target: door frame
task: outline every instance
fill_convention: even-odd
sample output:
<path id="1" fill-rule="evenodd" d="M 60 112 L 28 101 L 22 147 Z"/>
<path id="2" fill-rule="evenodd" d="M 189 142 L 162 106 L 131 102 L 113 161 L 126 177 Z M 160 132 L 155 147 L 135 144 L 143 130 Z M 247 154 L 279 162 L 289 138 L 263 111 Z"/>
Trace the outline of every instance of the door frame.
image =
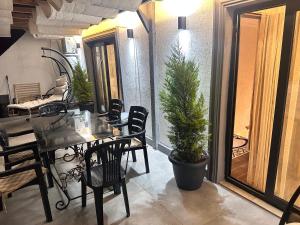
<path id="1" fill-rule="evenodd" d="M 93 74 L 94 82 L 96 83 L 95 71 L 94 66 L 95 65 L 93 51 L 93 46 L 100 43 L 105 45 L 108 44 L 114 44 L 116 67 L 118 87 L 118 94 L 121 100 L 124 101 L 123 96 L 123 86 L 122 79 L 121 66 L 119 52 L 119 44 L 117 40 L 117 37 L 116 32 L 114 32 L 107 35 L 103 36 L 102 37 L 100 33 L 99 36 L 95 36 L 90 40 L 86 40 L 86 43 L 88 47 L 89 47 L 92 54 Z M 110 86 L 109 69 L 110 68 L 106 67 L 106 78 L 108 82 L 108 98 L 111 99 L 111 90 Z M 107 55 L 107 49 L 105 48 L 104 47 L 105 55 Z M 105 57 L 106 62 L 105 62 L 107 66 L 108 60 L 107 62 L 107 57 Z M 99 91 L 95 90 L 95 94 Z M 97 95 L 96 97 L 96 98 L 98 102 Z"/>
<path id="2" fill-rule="evenodd" d="M 255 196 L 260 198 L 269 203 L 283 210 L 287 202 L 275 196 L 274 192 L 280 149 L 280 144 L 283 126 L 283 122 L 289 77 L 290 73 L 290 64 L 292 55 L 294 32 L 297 8 L 300 9 L 300 4 L 292 1 L 294 0 L 275 0 L 267 2 L 259 3 L 244 7 L 237 8 L 233 13 L 233 19 L 234 17 L 231 53 L 230 72 L 227 105 L 227 117 L 225 143 L 225 179 L 231 183 Z M 274 117 L 272 137 L 269 162 L 268 169 L 268 173 L 266 183 L 266 188 L 265 192 L 261 192 L 242 182 L 236 179 L 231 176 L 232 146 L 233 131 L 234 127 L 235 108 L 238 68 L 238 59 L 237 55 L 239 51 L 239 31 L 240 27 L 239 20 L 241 14 L 253 11 L 276 7 L 286 5 L 286 14 L 284 26 L 283 40 L 279 75 L 279 79 L 277 91 L 275 113 Z"/>

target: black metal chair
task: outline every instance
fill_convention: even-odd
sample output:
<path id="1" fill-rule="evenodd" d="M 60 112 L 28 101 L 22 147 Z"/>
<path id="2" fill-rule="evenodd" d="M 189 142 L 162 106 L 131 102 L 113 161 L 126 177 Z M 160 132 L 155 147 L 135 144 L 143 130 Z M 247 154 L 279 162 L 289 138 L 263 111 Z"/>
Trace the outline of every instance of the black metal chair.
<path id="1" fill-rule="evenodd" d="M 138 150 L 143 150 L 144 156 L 145 165 L 146 169 L 146 173 L 150 173 L 148 158 L 146 140 L 146 135 L 145 137 L 146 129 L 146 124 L 148 113 L 147 109 L 141 106 L 131 106 L 129 113 L 128 122 L 123 124 L 117 124 L 113 126 L 120 128 L 121 127 L 128 126 L 128 131 L 129 135 L 121 137 L 124 138 L 130 138 L 131 140 L 131 144 L 130 148 L 127 148 L 124 150 L 132 153 L 133 161 L 136 162 L 136 156 L 135 151 Z M 127 167 L 129 154 L 127 156 L 126 168 L 125 171 L 127 171 Z"/>
<path id="2" fill-rule="evenodd" d="M 42 117 L 47 117 L 59 115 L 61 113 L 67 113 L 67 107 L 65 103 L 61 102 L 54 102 L 56 103 L 51 103 L 43 105 L 44 106 L 39 107 L 39 115 Z"/>
<path id="3" fill-rule="evenodd" d="M 52 215 L 47 193 L 47 189 L 44 178 L 44 174 L 46 171 L 41 165 L 40 159 L 37 146 L 28 145 L 26 146 L 21 146 L 11 149 L 0 152 L 0 157 L 9 158 L 9 157 L 26 151 L 32 151 L 32 156 L 25 159 L 21 159 L 13 162 L 9 162 L 5 163 L 8 169 L 0 173 L 0 207 L 0 211 L 3 210 L 2 199 L 4 195 L 8 195 L 15 191 L 21 189 L 30 185 L 39 185 L 39 187 L 43 204 L 47 223 L 52 221 Z"/>
<path id="4" fill-rule="evenodd" d="M 279 225 L 283 225 L 291 223 L 300 223 L 300 209 L 298 208 L 296 208 L 295 203 L 299 198 L 300 194 L 300 185 L 292 196 L 284 212 L 280 221 Z"/>
<path id="5" fill-rule="evenodd" d="M 119 99 L 111 99 L 109 103 L 109 111 L 105 113 L 101 114 L 99 114 L 99 117 L 107 117 L 108 122 L 111 123 L 119 123 L 121 120 L 121 114 L 123 106 L 123 101 Z"/>
<path id="6" fill-rule="evenodd" d="M 121 183 L 123 194 L 124 200 L 126 208 L 127 216 L 128 217 L 130 216 L 130 212 L 125 179 L 125 173 L 121 166 L 121 157 L 126 145 L 130 145 L 130 139 L 120 139 L 94 146 L 88 149 L 85 154 L 86 171 L 82 175 L 81 181 L 82 187 L 82 207 L 86 207 L 86 198 L 87 186 L 93 189 L 94 195 L 97 220 L 98 225 L 103 225 L 103 188 L 108 187 L 115 186 L 119 186 Z M 98 164 L 92 165 L 92 155 L 95 153 L 100 155 L 101 160 L 102 164 Z"/>

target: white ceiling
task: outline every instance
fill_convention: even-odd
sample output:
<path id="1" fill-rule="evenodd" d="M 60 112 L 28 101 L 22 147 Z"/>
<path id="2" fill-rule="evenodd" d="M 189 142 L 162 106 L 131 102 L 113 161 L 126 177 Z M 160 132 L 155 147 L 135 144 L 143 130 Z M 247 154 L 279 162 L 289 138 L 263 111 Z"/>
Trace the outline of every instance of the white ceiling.
<path id="1" fill-rule="evenodd" d="M 38 1 L 38 6 L 36 6 L 36 10 L 33 14 L 33 18 L 29 19 L 29 30 L 34 37 L 60 37 L 81 34 L 82 30 L 89 27 L 90 25 L 97 24 L 104 18 L 115 18 L 120 11 L 136 11 L 143 0 L 48 0 L 46 1 Z M 13 0 L 0 0 L 0 37 L 10 37 L 10 26 L 13 22 L 12 16 L 13 6 Z"/>

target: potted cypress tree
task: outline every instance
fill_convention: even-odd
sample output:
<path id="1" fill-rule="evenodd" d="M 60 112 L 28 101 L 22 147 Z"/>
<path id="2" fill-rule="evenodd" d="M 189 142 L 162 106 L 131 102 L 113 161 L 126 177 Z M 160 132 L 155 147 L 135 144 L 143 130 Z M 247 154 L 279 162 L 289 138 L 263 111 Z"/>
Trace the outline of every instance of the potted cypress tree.
<path id="1" fill-rule="evenodd" d="M 169 160 L 173 165 L 174 176 L 178 187 L 185 190 L 194 190 L 200 187 L 204 178 L 209 157 L 205 149 L 207 145 L 208 137 L 206 129 L 208 122 L 205 116 L 207 110 L 204 103 L 204 99 L 203 95 L 198 93 L 200 82 L 198 78 L 199 69 L 196 63 L 192 60 L 187 60 L 181 51 L 179 45 L 172 47 L 172 52 L 166 65 L 166 76 L 163 89 L 160 93 L 160 98 L 162 107 L 166 120 L 171 124 L 168 136 L 173 148 L 169 156 Z"/>
<path id="2" fill-rule="evenodd" d="M 82 69 L 79 63 L 77 63 L 73 72 L 73 78 L 72 85 L 73 93 L 78 102 L 80 110 L 82 111 L 87 110 L 91 112 L 94 112 L 94 104 L 92 100 L 92 90 L 93 86 L 91 82 L 88 81 L 88 75 L 86 71 Z"/>

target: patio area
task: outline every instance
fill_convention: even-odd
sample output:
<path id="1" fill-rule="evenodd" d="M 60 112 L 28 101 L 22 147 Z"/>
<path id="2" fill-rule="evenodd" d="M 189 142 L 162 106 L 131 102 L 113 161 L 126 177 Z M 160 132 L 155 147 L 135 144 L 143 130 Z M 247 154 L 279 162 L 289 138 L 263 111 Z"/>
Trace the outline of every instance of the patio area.
<path id="1" fill-rule="evenodd" d="M 217 184 L 205 181 L 200 189 L 191 192 L 187 191 L 182 191 L 177 188 L 173 175 L 172 166 L 168 160 L 167 156 L 159 151 L 149 148 L 150 173 L 146 175 L 145 171 L 142 152 L 137 151 L 137 162 L 133 163 L 130 158 L 127 182 L 127 186 L 131 215 L 127 219 L 122 195 L 115 196 L 112 192 L 106 194 L 104 198 L 104 224 L 121 224 L 178 225 L 182 224 L 191 225 L 225 225 L 245 225 L 249 224 L 262 225 L 267 225 L 278 224 L 279 218 L 265 210 Z M 0 224 L 15 225 L 34 225 L 43 224 L 45 219 L 39 192 L 37 186 L 31 186 L 14 193 L 12 198 L 9 198 L 7 202 L 7 213 L 1 213 L 0 218 Z M 95 208 L 93 195 L 88 195 L 87 205 L 85 209 L 81 207 L 81 198 L 71 202 L 68 208 L 62 211 L 55 210 L 55 202 L 60 198 L 56 187 L 49 189 L 49 198 L 53 216 L 53 221 L 48 225 L 89 225 L 96 224 Z M 78 189 L 73 187 L 72 192 L 80 192 L 80 184 Z"/>

